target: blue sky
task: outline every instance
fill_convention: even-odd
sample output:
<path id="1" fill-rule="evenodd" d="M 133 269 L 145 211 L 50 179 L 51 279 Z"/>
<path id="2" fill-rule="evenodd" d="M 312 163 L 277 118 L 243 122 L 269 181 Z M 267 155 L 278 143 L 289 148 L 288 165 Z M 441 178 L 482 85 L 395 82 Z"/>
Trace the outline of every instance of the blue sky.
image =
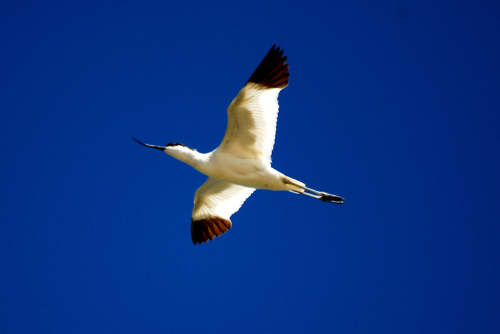
<path id="1" fill-rule="evenodd" d="M 0 328 L 7 333 L 175 333 L 285 333 L 493 333 L 500 325 L 500 236 L 498 204 L 500 200 L 500 1 L 392 1 L 378 2 L 356 1 L 240 1 L 236 3 L 212 1 L 87 2 L 3 1 L 0 7 L 0 71 L 1 148 L 0 199 Z M 272 166 L 314 188 L 345 197 L 345 205 L 332 205 L 286 192 L 256 191 L 232 218 L 233 229 L 208 244 L 193 246 L 189 232 L 194 193 L 206 177 L 163 153 L 139 146 L 130 136 L 158 146 L 177 141 L 206 153 L 219 146 L 226 127 L 226 108 L 274 43 L 284 48 L 290 67 L 290 85 L 280 93 L 280 112 Z"/>

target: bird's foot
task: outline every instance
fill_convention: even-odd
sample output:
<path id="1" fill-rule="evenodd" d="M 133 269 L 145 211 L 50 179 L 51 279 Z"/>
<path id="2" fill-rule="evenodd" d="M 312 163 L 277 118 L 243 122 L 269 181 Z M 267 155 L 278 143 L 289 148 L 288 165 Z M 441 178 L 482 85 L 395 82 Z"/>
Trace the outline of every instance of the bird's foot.
<path id="1" fill-rule="evenodd" d="M 345 199 L 339 196 L 333 195 L 327 193 L 321 192 L 321 195 L 319 199 L 322 201 L 327 202 L 338 204 L 343 204 Z"/>

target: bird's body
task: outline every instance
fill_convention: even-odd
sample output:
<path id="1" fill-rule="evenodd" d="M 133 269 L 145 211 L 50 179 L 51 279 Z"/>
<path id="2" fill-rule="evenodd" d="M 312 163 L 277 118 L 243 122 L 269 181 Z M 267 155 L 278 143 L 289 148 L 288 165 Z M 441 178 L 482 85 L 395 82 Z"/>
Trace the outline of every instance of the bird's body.
<path id="1" fill-rule="evenodd" d="M 280 91 L 288 85 L 288 67 L 283 52 L 273 46 L 246 84 L 228 108 L 228 126 L 220 147 L 209 153 L 200 153 L 182 144 L 172 143 L 165 146 L 155 146 L 136 141 L 145 146 L 159 149 L 179 160 L 188 164 L 210 178 L 196 191 L 192 220 L 191 233 L 194 244 L 209 241 L 225 232 L 232 226 L 230 216 L 238 210 L 246 199 L 257 189 L 278 190 L 286 190 L 316 198 L 326 202 L 343 203 L 344 198 L 307 188 L 305 184 L 281 173 L 271 167 L 271 156 L 275 138 L 277 116 L 279 108 L 277 98 Z"/>
<path id="2" fill-rule="evenodd" d="M 236 157 L 230 154 L 216 150 L 207 154 L 203 154 L 202 163 L 194 163 L 192 166 L 205 175 L 232 183 L 254 188 L 258 189 L 277 190 L 291 190 L 287 184 L 282 181 L 287 177 L 271 167 L 270 161 L 247 158 Z"/>
<path id="3" fill-rule="evenodd" d="M 269 162 L 255 159 L 235 157 L 231 154 L 216 151 L 209 157 L 209 163 L 203 168 L 198 170 L 211 177 L 233 183 L 253 188 L 275 190 L 284 190 L 281 186 L 279 178 L 279 173 L 271 167 Z"/>

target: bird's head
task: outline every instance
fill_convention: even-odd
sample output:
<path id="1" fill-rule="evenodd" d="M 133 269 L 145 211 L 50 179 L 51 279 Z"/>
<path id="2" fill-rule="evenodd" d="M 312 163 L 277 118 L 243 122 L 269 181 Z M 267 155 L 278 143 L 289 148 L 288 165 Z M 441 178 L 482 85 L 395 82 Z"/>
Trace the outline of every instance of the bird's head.
<path id="1" fill-rule="evenodd" d="M 159 146 L 147 144 L 143 143 L 136 139 L 132 137 L 135 141 L 144 146 L 157 149 L 163 151 L 168 154 L 181 161 L 188 163 L 190 162 L 195 154 L 198 153 L 196 150 L 189 147 L 180 143 L 169 143 L 165 146 Z"/>

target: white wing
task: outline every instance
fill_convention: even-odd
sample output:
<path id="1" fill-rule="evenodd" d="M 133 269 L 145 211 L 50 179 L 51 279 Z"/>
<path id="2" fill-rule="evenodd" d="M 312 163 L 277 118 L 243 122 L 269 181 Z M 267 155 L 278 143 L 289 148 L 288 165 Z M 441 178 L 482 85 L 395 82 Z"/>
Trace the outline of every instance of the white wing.
<path id="1" fill-rule="evenodd" d="M 212 178 L 208 178 L 206 182 L 196 191 L 192 216 L 191 235 L 194 244 L 207 242 L 224 233 L 231 228 L 232 224 L 230 220 L 230 216 L 239 210 L 244 202 L 256 189 L 227 182 Z"/>
<path id="2" fill-rule="evenodd" d="M 228 108 L 228 124 L 225 136 L 218 150 L 239 157 L 263 160 L 270 159 L 275 141 L 276 125 L 279 106 L 277 99 L 279 92 L 288 85 L 288 71 L 289 67 L 286 63 L 286 57 L 283 57 L 283 51 L 273 46 L 266 56 Z"/>

